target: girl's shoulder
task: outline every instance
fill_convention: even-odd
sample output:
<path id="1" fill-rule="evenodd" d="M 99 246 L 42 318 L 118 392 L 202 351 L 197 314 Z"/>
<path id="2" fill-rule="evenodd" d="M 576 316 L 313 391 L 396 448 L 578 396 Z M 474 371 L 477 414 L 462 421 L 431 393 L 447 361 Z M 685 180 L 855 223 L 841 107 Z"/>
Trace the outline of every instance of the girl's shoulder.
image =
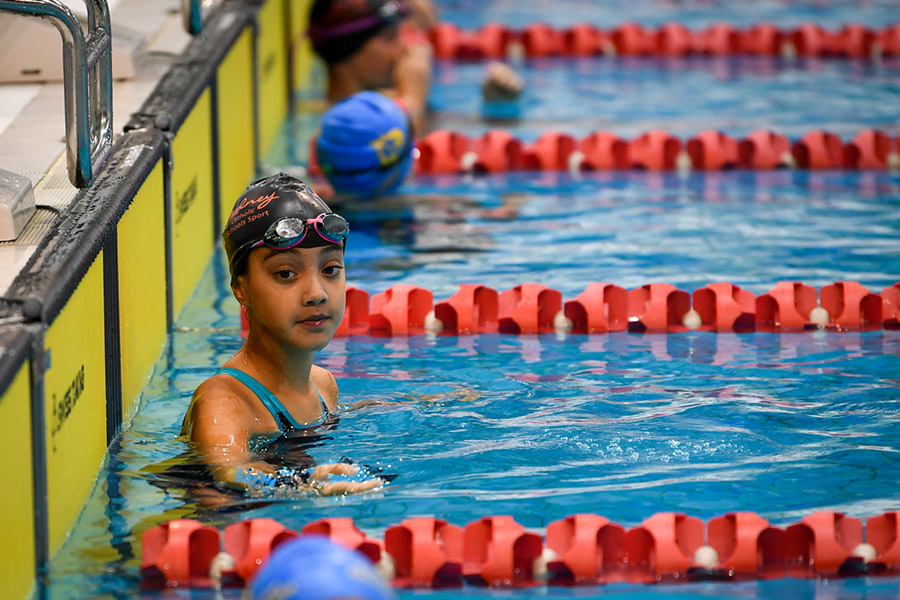
<path id="1" fill-rule="evenodd" d="M 185 428 L 192 425 L 199 420 L 205 420 L 217 416 L 227 415 L 239 418 L 249 414 L 251 405 L 248 390 L 233 377 L 219 373 L 208 378 L 199 385 L 194 392 L 185 420 Z"/>
<path id="2" fill-rule="evenodd" d="M 334 412 L 337 408 L 337 404 L 339 392 L 337 383 L 332 373 L 326 369 L 317 365 L 313 365 L 310 374 L 310 378 L 314 385 L 325 401 L 330 411 Z"/>
<path id="3" fill-rule="evenodd" d="M 192 398 L 192 402 L 238 404 L 245 399 L 249 390 L 234 377 L 224 373 L 216 373 L 201 383 L 196 389 Z"/>

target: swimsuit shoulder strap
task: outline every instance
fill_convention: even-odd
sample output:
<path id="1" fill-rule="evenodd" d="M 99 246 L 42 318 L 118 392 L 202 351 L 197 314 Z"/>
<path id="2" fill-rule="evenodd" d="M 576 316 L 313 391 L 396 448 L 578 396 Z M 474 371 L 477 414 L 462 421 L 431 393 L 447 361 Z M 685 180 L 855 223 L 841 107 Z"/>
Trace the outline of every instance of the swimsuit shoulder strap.
<path id="1" fill-rule="evenodd" d="M 265 407 L 272 415 L 278 424 L 280 431 L 285 432 L 302 428 L 287 410 L 277 397 L 258 381 L 248 374 L 237 369 L 224 367 L 220 369 L 217 373 L 227 374 L 237 379 L 257 395 L 259 399 Z"/>
<path id="2" fill-rule="evenodd" d="M 319 398 L 321 407 L 322 415 L 316 425 L 324 423 L 327 419 L 331 413 L 321 393 L 318 389 L 314 382 L 310 381 L 317 394 Z"/>

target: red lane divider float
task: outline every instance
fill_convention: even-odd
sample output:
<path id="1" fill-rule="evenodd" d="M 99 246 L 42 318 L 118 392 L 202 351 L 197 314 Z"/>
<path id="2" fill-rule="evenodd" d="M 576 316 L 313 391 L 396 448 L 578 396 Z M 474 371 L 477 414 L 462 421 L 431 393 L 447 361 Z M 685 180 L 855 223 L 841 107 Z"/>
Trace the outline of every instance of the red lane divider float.
<path id="1" fill-rule="evenodd" d="M 677 289 L 674 285 L 662 283 L 652 283 L 628 291 L 628 330 L 637 333 L 654 333 L 681 332 L 689 330 L 685 323 L 685 319 L 690 309 L 690 295 L 686 291 Z"/>
<path id="2" fill-rule="evenodd" d="M 883 302 L 882 306 L 883 322 L 884 329 L 900 329 L 900 281 L 882 290 L 881 295 Z"/>
<path id="3" fill-rule="evenodd" d="M 580 334 L 601 333 L 612 331 L 624 331 L 628 326 L 628 294 L 624 288 L 603 282 L 592 282 L 576 298 L 565 302 L 564 315 L 571 323 L 571 332 Z"/>
<path id="4" fill-rule="evenodd" d="M 433 309 L 433 296 L 430 291 L 410 284 L 398 284 L 382 293 L 372 296 L 371 301 L 369 320 L 370 327 L 369 332 L 373 335 L 388 337 L 421 334 L 425 333 L 426 319 Z"/>
<path id="5" fill-rule="evenodd" d="M 213 585 L 210 567 L 214 558 L 220 553 L 220 535 L 218 530 L 213 527 L 202 525 L 198 520 L 172 520 L 147 530 L 142 535 L 142 553 L 141 570 L 142 586 L 150 588 L 162 587 L 191 586 L 203 587 Z"/>
<path id="6" fill-rule="evenodd" d="M 738 142 L 738 164 L 742 169 L 763 170 L 770 170 L 795 164 L 797 164 L 791 152 L 791 144 L 785 136 L 768 131 L 756 131 Z"/>
<path id="7" fill-rule="evenodd" d="M 226 526 L 223 547 L 218 530 L 190 519 L 174 520 L 144 531 L 142 538 L 141 578 L 142 588 L 244 586 L 277 545 L 300 535 L 323 535 L 367 556 L 395 586 L 407 588 L 458 587 L 464 585 L 506 587 L 546 585 L 592 585 L 618 582 L 651 583 L 666 581 L 727 580 L 733 581 L 787 577 L 849 577 L 861 575 L 900 575 L 900 511 L 891 511 L 864 521 L 838 512 L 818 511 L 782 529 L 753 512 L 735 512 L 715 517 L 706 522 L 682 513 L 656 513 L 631 530 L 596 514 L 576 514 L 548 524 L 545 536 L 529 531 L 509 515 L 487 516 L 460 527 L 432 517 L 411 518 L 386 528 L 383 540 L 368 537 L 348 518 L 328 518 L 305 525 L 300 534 L 269 518 L 253 519 Z"/>
<path id="8" fill-rule="evenodd" d="M 549 582 L 553 584 L 570 585 L 574 584 L 578 585 L 621 582 L 626 580 L 627 557 L 624 543 L 626 532 L 622 526 L 612 523 L 606 517 L 590 514 L 578 514 L 552 523 L 548 526 L 546 536 L 546 546 L 555 556 L 548 564 Z"/>
<path id="9" fill-rule="evenodd" d="M 707 331 L 733 331 L 737 332 L 754 331 L 756 322 L 756 312 L 755 299 L 752 293 L 730 283 L 711 283 L 693 292 L 693 307 L 700 319 L 700 324 L 696 329 Z"/>
<path id="10" fill-rule="evenodd" d="M 879 30 L 851 23 L 836 31 L 829 31 L 815 23 L 805 23 L 793 28 L 782 29 L 771 23 L 760 23 L 747 28 L 739 28 L 723 23 L 715 23 L 702 30 L 691 30 L 679 23 L 670 22 L 653 29 L 634 23 L 625 23 L 613 29 L 603 29 L 582 22 L 562 30 L 544 23 L 532 23 L 521 29 L 509 28 L 497 23 L 488 24 L 477 30 L 463 30 L 451 23 L 439 23 L 429 31 L 429 38 L 436 58 L 452 60 L 498 59 L 522 55 L 532 58 L 559 56 L 623 55 L 628 56 L 751 55 L 769 56 L 868 59 L 900 55 L 900 23 Z"/>
<path id="11" fill-rule="evenodd" d="M 625 549 L 629 564 L 628 580 L 635 583 L 651 583 L 664 580 L 677 580 L 685 576 L 692 565 L 695 553 L 703 545 L 704 533 L 703 523 L 699 519 L 682 514 L 670 513 L 658 513 L 645 520 L 641 525 L 628 531 L 625 537 Z"/>
<path id="12" fill-rule="evenodd" d="M 277 546 L 284 542 L 299 536 L 298 532 L 286 528 L 281 524 L 273 519 L 267 518 L 259 518 L 232 524 L 224 528 L 223 535 L 223 551 L 233 558 L 233 567 L 229 566 L 223 569 L 221 573 L 222 579 L 235 585 L 245 585 L 250 579 L 261 564 Z"/>
<path id="13" fill-rule="evenodd" d="M 537 283 L 525 283 L 500 292 L 485 285 L 463 284 L 448 298 L 435 303 L 432 291 L 410 284 L 398 284 L 370 298 L 367 291 L 347 286 L 345 314 L 335 333 L 335 337 L 366 335 L 377 337 L 401 337 L 429 334 L 455 336 L 497 333 L 519 335 L 555 333 L 594 334 L 628 330 L 633 333 L 675 333 L 693 330 L 723 332 L 792 332 L 823 328 L 835 331 L 861 331 L 879 329 L 900 329 L 900 281 L 876 293 L 853 281 L 841 281 L 823 286 L 820 290 L 800 282 L 781 281 L 766 293 L 757 296 L 730 282 L 716 282 L 689 292 L 665 283 L 652 283 L 629 290 L 607 282 L 591 282 L 574 299 L 564 300 L 561 292 Z M 241 312 L 241 336 L 246 337 L 249 325 L 243 306 Z"/>
<path id="14" fill-rule="evenodd" d="M 420 154 L 415 163 L 415 173 L 422 175 L 524 171 L 564 171 L 575 172 L 601 170 L 725 170 L 729 169 L 768 170 L 780 168 L 873 170 L 900 169 L 900 136 L 893 138 L 881 131 L 872 129 L 860 131 L 852 140 L 845 142 L 836 134 L 825 131 L 812 131 L 793 142 L 781 134 L 764 130 L 755 131 L 742 138 L 734 138 L 718 131 L 703 131 L 685 141 L 663 130 L 651 130 L 629 140 L 608 132 L 593 132 L 581 138 L 557 131 L 546 132 L 532 142 L 522 141 L 507 131 L 496 129 L 472 139 L 461 133 L 444 130 L 433 131 L 415 142 Z M 312 175 L 322 175 L 312 152 L 308 169 Z"/>
<path id="15" fill-rule="evenodd" d="M 784 564 L 787 557 L 781 550 L 781 531 L 770 526 L 768 521 L 751 512 L 737 512 L 714 518 L 709 521 L 707 528 L 707 542 L 720 558 L 717 564 L 709 563 L 706 568 L 721 569 L 739 579 L 766 578 L 784 576 L 784 570 L 778 568 Z"/>
<path id="16" fill-rule="evenodd" d="M 351 518 L 325 518 L 308 524 L 303 527 L 302 532 L 309 535 L 323 535 L 365 555 L 374 563 L 378 563 L 382 559 L 383 551 L 383 544 L 381 540 L 367 537 L 365 533 L 358 529 Z"/>
<path id="17" fill-rule="evenodd" d="M 562 296 L 560 292 L 538 283 L 526 283 L 500 293 L 499 298 L 499 312 L 498 329 L 501 333 L 520 334 L 530 334 L 551 333 L 555 331 L 557 327 L 556 320 L 562 309 Z"/>
<path id="18" fill-rule="evenodd" d="M 434 313 L 435 318 L 441 323 L 440 333 L 444 335 L 466 335 L 497 332 L 499 328 L 499 293 L 491 288 L 475 284 L 462 284 L 458 292 L 445 301 L 438 302 L 435 306 Z"/>
<path id="19" fill-rule="evenodd" d="M 528 532 L 510 516 L 495 516 L 483 518 L 466 526 L 464 532 L 464 550 L 463 576 L 469 583 L 494 587 L 505 586 L 527 586 L 536 584 L 534 563 L 542 555 L 543 543 L 540 535 Z"/>
<path id="20" fill-rule="evenodd" d="M 900 137 L 893 138 L 878 130 L 863 130 L 854 139 L 846 143 L 838 135 L 825 131 L 813 131 L 792 143 L 784 135 L 760 129 L 739 140 L 717 131 L 704 131 L 684 141 L 662 130 L 648 131 L 631 140 L 621 138 L 609 132 L 594 132 L 580 138 L 559 132 L 546 132 L 533 142 L 524 142 L 501 130 L 491 130 L 475 140 L 455 132 L 435 131 L 419 140 L 420 156 L 417 162 L 417 173 L 427 175 L 470 172 L 539 171 L 574 171 L 639 169 L 644 170 L 723 170 L 737 168 L 755 170 L 769 170 L 779 168 L 820 169 L 900 169 Z"/>
<path id="21" fill-rule="evenodd" d="M 394 584 L 399 587 L 452 587 L 461 585 L 464 557 L 464 530 L 443 520 L 427 517 L 419 517 L 404 520 L 400 525 L 389 527 L 385 533 L 384 546 L 386 551 L 394 560 Z"/>

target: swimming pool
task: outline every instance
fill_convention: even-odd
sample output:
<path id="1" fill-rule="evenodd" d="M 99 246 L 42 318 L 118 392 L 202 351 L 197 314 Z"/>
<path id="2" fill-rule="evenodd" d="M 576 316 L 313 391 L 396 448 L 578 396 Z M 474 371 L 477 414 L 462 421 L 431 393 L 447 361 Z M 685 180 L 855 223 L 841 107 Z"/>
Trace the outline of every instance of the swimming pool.
<path id="1" fill-rule="evenodd" d="M 343 413 L 340 426 L 309 450 L 320 461 L 349 458 L 397 477 L 379 494 L 349 498 L 225 499 L 217 509 L 201 507 L 186 482 L 160 474 L 186 449 L 175 437 L 192 389 L 239 347 L 237 311 L 227 289 L 223 259 L 216 254 L 179 319 L 133 423 L 111 449 L 106 467 L 72 537 L 51 563 L 48 595 L 132 595 L 138 584 L 139 531 L 173 517 L 194 516 L 220 527 L 239 519 L 269 515 L 294 528 L 326 516 L 349 516 L 368 534 L 379 538 L 386 528 L 410 516 L 433 515 L 461 525 L 486 515 L 507 514 L 539 533 L 551 522 L 577 512 L 593 512 L 630 527 L 657 511 L 682 511 L 705 520 L 731 510 L 752 510 L 781 526 L 817 510 L 835 510 L 863 518 L 897 507 L 897 380 L 900 337 L 896 331 L 645 335 L 622 333 L 587 336 L 485 336 L 335 339 L 321 360 L 339 378 L 343 402 L 368 401 L 370 405 Z M 414 283 L 445 299 L 462 283 L 476 282 L 501 290 L 537 279 L 571 299 L 591 281 L 610 281 L 628 289 L 659 280 L 689 291 L 714 281 L 729 281 L 760 295 L 781 280 L 796 280 L 819 287 L 837 280 L 857 280 L 875 292 L 898 281 L 900 180 L 895 173 L 795 172 L 680 174 L 671 173 L 515 174 L 476 178 L 451 176 L 421 179 L 406 188 L 414 202 L 398 202 L 379 218 L 348 206 L 353 232 L 348 250 L 349 282 L 374 294 L 398 283 Z M 545 588 L 500 592 L 466 587 L 465 596 L 544 597 L 649 597 L 898 596 L 900 581 L 871 578 L 828 583 L 799 580 L 653 587 L 618 585 L 569 589 Z M 896 115 L 865 122 L 868 111 L 841 116 L 844 126 L 896 125 Z M 685 123 L 707 110 L 696 105 L 673 119 Z M 889 93 L 896 81 L 889 78 L 880 89 Z M 458 70 L 474 84 L 469 65 Z M 428 598 L 460 594 L 432 591 Z"/>
<path id="2" fill-rule="evenodd" d="M 793 0 L 788 3 L 777 0 L 763 0 L 749 4 L 737 4 L 721 0 L 686 0 L 674 2 L 667 0 L 644 0 L 625 4 L 598 2 L 591 0 L 568 0 L 561 4 L 546 0 L 539 0 L 523 5 L 513 0 L 497 0 L 487 3 L 470 0 L 442 0 L 436 3 L 441 9 L 442 19 L 468 27 L 476 27 L 489 22 L 500 22 L 512 27 L 519 27 L 537 22 L 543 22 L 560 27 L 570 26 L 573 22 L 582 21 L 605 27 L 613 27 L 626 22 L 638 22 L 646 26 L 657 27 L 669 21 L 676 21 L 692 27 L 704 27 L 716 22 L 726 22 L 738 25 L 745 25 L 761 22 L 777 23 L 784 27 L 794 27 L 805 22 L 814 22 L 830 28 L 836 28 L 848 23 L 860 23 L 873 27 L 890 23 L 895 16 L 893 3 L 889 0 L 872 0 L 857 4 L 836 0 Z"/>
<path id="3" fill-rule="evenodd" d="M 295 528 L 323 517 L 348 516 L 371 537 L 410 516 L 433 515 L 462 526 L 486 515 L 509 514 L 536 532 L 573 513 L 594 512 L 629 527 L 658 511 L 678 511 L 706 520 L 733 510 L 750 510 L 781 526 L 817 510 L 835 510 L 855 516 L 871 516 L 896 507 L 899 463 L 896 448 L 900 335 L 897 331 L 728 334 L 724 333 L 568 335 L 377 338 L 362 336 L 335 339 L 320 359 L 338 378 L 345 404 L 364 400 L 370 405 L 343 413 L 340 426 L 309 450 L 320 461 L 350 458 L 397 477 L 377 495 L 341 498 L 223 498 L 218 509 L 204 508 L 191 493 L 197 482 L 160 474 L 186 448 L 176 438 L 186 403 L 194 388 L 239 347 L 237 310 L 228 293 L 222 257 L 217 254 L 178 321 L 165 362 L 158 364 L 133 424 L 112 449 L 106 470 L 70 541 L 52 564 L 49 588 L 53 596 L 86 589 L 107 593 L 135 589 L 140 552 L 134 533 L 174 517 L 193 516 L 221 527 L 238 519 L 269 516 Z M 674 186 L 650 174 L 624 174 L 598 179 L 523 175 L 479 182 L 520 194 L 518 220 L 481 222 L 476 210 L 489 210 L 493 198 L 463 184 L 421 182 L 412 188 L 421 197 L 440 193 L 468 206 L 462 218 L 359 223 L 349 246 L 350 283 L 374 293 L 399 282 L 413 281 L 444 299 L 462 282 L 476 281 L 500 290 L 536 277 L 572 298 L 590 281 L 604 279 L 629 287 L 664 280 L 689 290 L 732 272 L 741 286 L 760 294 L 786 271 L 816 286 L 842 275 L 876 289 L 897 279 L 898 249 L 889 236 L 896 229 L 897 179 L 889 174 L 829 174 L 821 179 L 790 174 L 778 185 L 754 186 L 744 173 L 725 174 L 717 181 L 715 198 L 704 197 L 712 185 L 704 178 L 682 181 L 679 193 L 664 194 Z M 767 596 L 775 590 L 822 595 L 835 588 L 896 595 L 900 580 L 822 584 L 803 581 L 659 587 L 642 593 Z M 633 238 L 638 221 L 659 240 L 680 240 L 679 247 L 646 248 Z M 617 585 L 549 594 L 585 596 L 631 593 L 634 589 Z M 422 228 L 436 227 L 444 234 L 439 249 L 416 241 L 437 239 Z M 759 222 L 742 234 L 725 223 Z M 797 221 L 817 233 L 796 239 Z M 377 236 L 408 241 L 382 245 Z M 829 249 L 826 238 L 841 241 Z M 587 237 L 584 230 L 607 232 Z"/>
<path id="4" fill-rule="evenodd" d="M 768 129 L 798 140 L 812 130 L 826 130 L 850 140 L 862 129 L 878 128 L 895 137 L 900 131 L 895 100 L 900 89 L 900 57 L 887 57 L 878 65 L 862 60 L 804 59 L 785 60 L 754 56 L 712 57 L 552 57 L 522 61 L 517 69 L 527 83 L 527 94 L 515 111 L 483 106 L 479 94 L 473 94 L 483 74 L 483 63 L 440 61 L 435 72 L 435 88 L 432 98 L 434 127 L 460 132 L 471 137 L 481 134 L 490 127 L 500 127 L 516 134 L 520 139 L 531 140 L 550 130 L 581 136 L 594 131 L 606 131 L 631 139 L 650 129 L 661 129 L 685 139 L 705 130 L 718 130 L 738 139 L 760 129 Z M 482 118 L 481 114 L 500 116 L 492 121 Z"/>

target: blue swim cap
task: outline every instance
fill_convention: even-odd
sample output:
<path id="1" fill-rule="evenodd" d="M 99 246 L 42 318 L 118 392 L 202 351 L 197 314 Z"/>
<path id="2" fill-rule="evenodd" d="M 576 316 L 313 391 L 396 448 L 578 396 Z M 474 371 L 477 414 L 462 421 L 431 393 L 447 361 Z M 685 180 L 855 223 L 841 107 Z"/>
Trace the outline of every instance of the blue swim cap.
<path id="1" fill-rule="evenodd" d="M 328 180 L 338 193 L 359 196 L 374 196 L 391 194 L 405 180 L 410 171 L 413 161 L 412 152 L 413 148 L 409 118 L 405 110 L 394 100 L 374 91 L 363 91 L 341 100 L 325 113 L 316 145 L 316 153 L 319 165 Z"/>
<path id="2" fill-rule="evenodd" d="M 249 598 L 253 600 L 329 600 L 337 599 L 393 600 L 394 594 L 385 583 L 368 558 L 320 535 L 303 535 L 278 546 L 256 573 L 248 585 Z"/>

